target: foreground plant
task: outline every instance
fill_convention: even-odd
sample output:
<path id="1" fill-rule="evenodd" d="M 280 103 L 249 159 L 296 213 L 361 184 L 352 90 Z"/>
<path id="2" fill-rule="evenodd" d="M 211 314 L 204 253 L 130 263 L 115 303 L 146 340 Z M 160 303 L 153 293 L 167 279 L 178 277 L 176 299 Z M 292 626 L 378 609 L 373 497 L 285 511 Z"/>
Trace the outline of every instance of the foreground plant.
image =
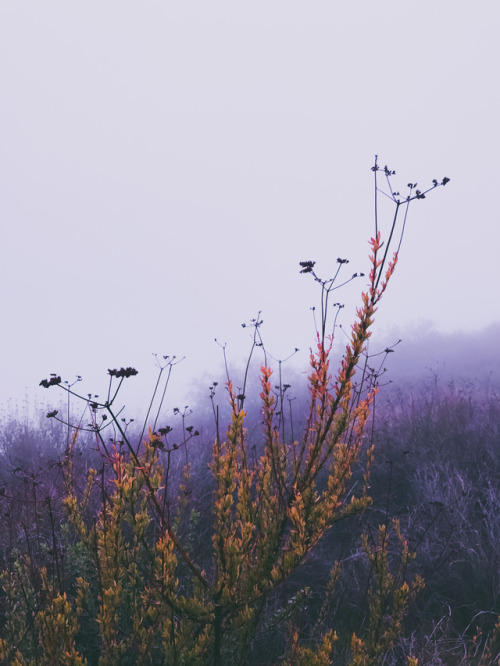
<path id="1" fill-rule="evenodd" d="M 330 664 L 337 640 L 334 627 L 324 627 L 325 610 L 341 567 L 333 565 L 325 602 L 309 633 L 293 628 L 294 611 L 270 614 L 270 601 L 298 608 L 307 597 L 307 589 L 293 596 L 284 585 L 331 527 L 340 520 L 364 510 L 371 502 L 368 489 L 373 446 L 368 446 L 365 469 L 359 492 L 354 492 L 353 475 L 362 450 L 370 409 L 377 391 L 377 373 L 370 369 L 366 349 L 377 308 L 395 270 L 409 204 L 426 196 L 411 183 L 405 199 L 389 186 L 393 172 L 374 163 L 375 193 L 382 170 L 395 211 L 387 239 L 384 243 L 375 214 L 375 234 L 370 240 L 370 273 L 337 374 L 332 374 L 333 326 L 330 331 L 329 298 L 346 260 L 340 258 L 334 278 L 319 279 L 312 261 L 301 262 L 302 273 L 310 273 L 321 286 L 321 317 L 310 358 L 309 411 L 303 438 L 289 442 L 282 437 L 280 404 L 272 388 L 272 369 L 263 363 L 260 378 L 264 438 L 257 457 L 248 455 L 243 392 L 237 394 L 229 377 L 226 385 L 232 418 L 224 441 L 216 436 L 210 468 L 213 479 L 213 501 L 209 548 L 198 543 L 199 515 L 189 503 L 190 466 L 187 462 L 176 502 L 171 496 L 170 457 L 180 445 L 169 443 L 170 428 L 152 428 L 140 447 L 127 436 L 127 427 L 113 407 L 121 381 L 137 373 L 132 367 L 109 371 L 111 381 L 120 382 L 104 402 L 80 396 L 87 404 L 102 455 L 102 469 L 89 471 L 86 487 L 78 492 L 72 470 L 72 452 L 76 438 L 69 444 L 64 466 L 67 492 L 64 505 L 76 535 L 73 549 L 85 563 L 83 572 L 57 590 L 53 571 L 37 570 L 27 561 L 18 563 L 20 573 L 4 573 L 4 589 L 10 603 L 0 656 L 7 663 L 55 663 L 56 654 L 64 655 L 65 664 L 244 664 L 250 659 L 263 627 L 272 622 L 281 623 L 282 664 Z M 376 575 L 366 636 L 351 636 L 351 664 L 373 664 L 401 632 L 407 602 L 422 583 L 398 580 L 397 588 L 387 560 L 387 532 L 381 527 L 378 545 L 364 544 Z M 72 395 L 78 395 L 55 374 L 41 385 L 59 386 Z M 395 524 L 405 566 L 412 556 Z M 28 580 L 20 603 L 15 577 Z M 111 443 L 102 435 L 110 423 L 117 434 Z M 198 433 L 185 426 L 183 445 Z M 254 320 L 256 335 L 261 322 Z"/>

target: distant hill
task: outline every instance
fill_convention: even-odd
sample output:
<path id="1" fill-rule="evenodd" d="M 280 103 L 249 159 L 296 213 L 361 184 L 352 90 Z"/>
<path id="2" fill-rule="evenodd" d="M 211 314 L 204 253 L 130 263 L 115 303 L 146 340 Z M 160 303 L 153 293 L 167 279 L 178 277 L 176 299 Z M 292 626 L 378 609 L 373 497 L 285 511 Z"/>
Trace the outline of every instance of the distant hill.
<path id="1" fill-rule="evenodd" d="M 500 321 L 483 330 L 471 333 L 460 332 L 449 334 L 440 333 L 434 330 L 418 330 L 414 332 L 399 332 L 387 339 L 379 346 L 383 348 L 383 344 L 391 345 L 401 337 L 402 342 L 395 348 L 395 352 L 387 359 L 388 379 L 409 382 L 428 377 L 435 372 L 440 379 L 471 380 L 483 383 L 488 380 L 496 385 L 500 385 Z"/>

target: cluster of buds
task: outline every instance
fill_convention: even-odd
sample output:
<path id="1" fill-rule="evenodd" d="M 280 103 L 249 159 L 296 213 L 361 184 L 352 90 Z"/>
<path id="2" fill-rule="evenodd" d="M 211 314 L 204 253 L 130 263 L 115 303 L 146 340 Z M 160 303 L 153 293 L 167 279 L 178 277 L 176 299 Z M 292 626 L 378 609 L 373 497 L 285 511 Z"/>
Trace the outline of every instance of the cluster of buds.
<path id="1" fill-rule="evenodd" d="M 111 377 L 122 378 L 129 378 L 130 376 L 134 376 L 138 374 L 137 370 L 131 367 L 123 368 L 117 369 L 108 369 L 108 373 Z"/>

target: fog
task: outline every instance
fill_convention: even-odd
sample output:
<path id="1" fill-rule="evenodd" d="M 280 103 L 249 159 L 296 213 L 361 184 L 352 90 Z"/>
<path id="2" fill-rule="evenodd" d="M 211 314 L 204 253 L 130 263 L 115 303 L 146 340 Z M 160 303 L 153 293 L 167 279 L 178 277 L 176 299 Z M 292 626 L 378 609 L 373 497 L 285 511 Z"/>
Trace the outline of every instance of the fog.
<path id="1" fill-rule="evenodd" d="M 85 391 L 106 391 L 108 367 L 135 366 L 140 373 L 126 389 L 133 406 L 146 403 L 155 381 L 154 353 L 185 358 L 172 376 L 172 403 L 187 400 L 188 393 L 222 375 L 221 341 L 234 365 L 242 364 L 249 346 L 248 331 L 240 326 L 262 311 L 267 350 L 276 358 L 285 358 L 298 346 L 294 366 L 305 369 L 315 330 L 310 308 L 318 303 L 317 285 L 299 272 L 299 260 L 316 260 L 324 276 L 334 270 L 337 256 L 349 258 L 352 272 L 367 270 L 368 239 L 373 234 L 373 155 L 396 170 L 395 186 L 450 177 L 451 183 L 412 207 L 396 274 L 374 324 L 381 341 L 406 338 L 397 350 L 411 372 L 448 365 L 473 374 L 477 358 L 499 370 L 492 325 L 500 320 L 497 290 L 500 229 L 495 199 L 499 173 L 499 91 L 497 81 L 499 9 L 492 2 L 479 10 L 452 2 L 435 3 L 427 13 L 418 2 L 361 2 L 342 7 L 321 1 L 312 8 L 299 2 L 213 3 L 118 2 L 73 4 L 51 1 L 0 5 L 0 63 L 2 148 L 0 158 L 0 206 L 3 235 L 0 251 L 1 297 L 4 320 L 0 358 L 2 403 L 12 406 L 48 400 L 38 382 L 54 371 L 71 381 L 77 374 L 85 376 Z M 348 330 L 363 284 L 359 279 L 344 289 L 343 325 Z M 450 353 L 466 344 L 470 364 L 452 363 Z"/>

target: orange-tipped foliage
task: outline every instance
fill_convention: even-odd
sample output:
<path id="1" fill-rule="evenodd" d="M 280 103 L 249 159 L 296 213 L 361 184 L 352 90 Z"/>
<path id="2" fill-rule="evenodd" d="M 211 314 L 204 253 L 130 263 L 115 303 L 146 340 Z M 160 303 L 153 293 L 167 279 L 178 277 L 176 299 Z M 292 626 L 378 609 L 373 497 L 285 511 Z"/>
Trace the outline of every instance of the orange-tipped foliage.
<path id="1" fill-rule="evenodd" d="M 69 445 L 63 466 L 66 472 L 64 508 L 73 528 L 73 554 L 81 569 L 66 591 L 58 567 L 58 587 L 49 584 L 45 568 L 40 576 L 29 557 L 16 563 L 16 570 L 2 576 L 6 605 L 5 638 L 0 638 L 0 659 L 14 663 L 54 663 L 56 651 L 64 652 L 66 663 L 85 663 L 86 657 L 98 664 L 245 664 L 260 627 L 273 622 L 287 624 L 292 610 L 306 599 L 307 591 L 291 595 L 281 583 L 296 570 L 337 520 L 368 507 L 369 468 L 373 457 L 373 445 L 368 445 L 361 492 L 355 497 L 352 479 L 377 389 L 375 374 L 367 370 L 367 347 L 376 310 L 397 265 L 398 250 L 388 257 L 399 209 L 426 195 L 410 186 L 410 195 L 402 201 L 390 190 L 397 211 L 385 247 L 378 227 L 370 241 L 370 268 L 368 282 L 336 373 L 333 369 L 334 326 L 329 329 L 328 299 L 339 270 L 348 260 L 340 258 L 334 279 L 319 280 L 312 261 L 301 262 L 302 273 L 310 273 L 321 286 L 321 324 L 311 353 L 308 383 L 310 401 L 304 433 L 299 441 L 286 441 L 279 426 L 282 415 L 271 384 L 272 371 L 266 363 L 260 368 L 263 443 L 249 459 L 243 393 L 236 395 L 231 381 L 226 382 L 232 418 L 224 441 L 216 437 L 209 466 L 212 484 L 211 522 L 200 534 L 197 510 L 186 500 L 192 479 L 187 459 L 177 501 L 169 490 L 171 455 L 180 445 L 168 446 L 168 428 L 150 434 L 140 446 L 131 443 L 114 407 L 117 391 L 111 391 L 112 384 L 138 373 L 132 368 L 109 371 L 110 387 L 106 403 L 85 398 L 102 460 L 101 471 L 90 469 L 86 487 L 79 493 L 74 487 L 72 457 L 76 439 Z M 371 549 L 365 538 L 366 554 L 378 574 L 366 640 L 353 635 L 349 644 L 353 663 L 365 664 L 395 642 L 411 591 L 403 581 L 394 592 L 387 556 L 386 533 L 381 531 L 380 545 Z M 335 563 L 326 587 L 327 593 L 307 645 L 301 645 L 301 634 L 291 626 L 288 643 L 280 653 L 288 664 L 329 664 L 338 639 L 334 629 L 324 624 L 341 565 Z M 109 447 L 102 434 L 105 421 L 112 424 L 118 439 Z M 56 374 L 41 383 L 42 387 L 57 386 L 77 396 Z M 78 643 L 83 621 L 93 644 Z M 402 565 L 413 557 L 402 540 Z M 255 322 L 254 347 L 261 343 L 258 317 Z M 391 619 L 382 613 L 389 596 L 392 606 Z M 183 444 L 199 433 L 188 426 Z M 272 598 L 281 609 L 276 614 L 267 605 Z M 374 165 L 376 193 L 378 164 Z M 159 369 L 171 368 L 172 359 Z M 57 410 L 47 415 L 55 419 Z"/>

